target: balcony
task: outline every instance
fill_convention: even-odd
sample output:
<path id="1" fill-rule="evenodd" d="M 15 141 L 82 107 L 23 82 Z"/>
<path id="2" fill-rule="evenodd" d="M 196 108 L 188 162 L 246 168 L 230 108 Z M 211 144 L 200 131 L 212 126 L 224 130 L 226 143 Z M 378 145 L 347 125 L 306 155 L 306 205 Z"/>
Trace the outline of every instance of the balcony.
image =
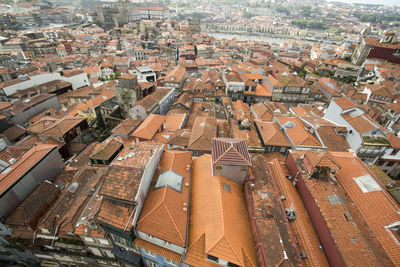
<path id="1" fill-rule="evenodd" d="M 387 138 L 385 136 L 381 135 L 363 135 L 361 136 L 364 147 L 365 146 L 377 146 L 390 147 L 391 145 Z"/>

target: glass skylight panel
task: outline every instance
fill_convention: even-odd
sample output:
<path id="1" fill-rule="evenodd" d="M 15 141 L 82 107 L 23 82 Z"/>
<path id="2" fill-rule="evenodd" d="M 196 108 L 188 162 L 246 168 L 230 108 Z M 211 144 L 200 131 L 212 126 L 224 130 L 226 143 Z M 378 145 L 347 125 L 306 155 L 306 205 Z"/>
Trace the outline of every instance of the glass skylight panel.
<path id="1" fill-rule="evenodd" d="M 180 192 L 182 188 L 183 182 L 184 177 L 171 170 L 169 170 L 159 174 L 157 181 L 155 185 L 155 188 L 160 188 L 166 186 L 168 186 L 173 189 Z"/>
<path id="2" fill-rule="evenodd" d="M 371 192 L 375 191 L 382 190 L 378 183 L 368 174 L 363 176 L 353 178 L 355 181 L 364 193 Z"/>

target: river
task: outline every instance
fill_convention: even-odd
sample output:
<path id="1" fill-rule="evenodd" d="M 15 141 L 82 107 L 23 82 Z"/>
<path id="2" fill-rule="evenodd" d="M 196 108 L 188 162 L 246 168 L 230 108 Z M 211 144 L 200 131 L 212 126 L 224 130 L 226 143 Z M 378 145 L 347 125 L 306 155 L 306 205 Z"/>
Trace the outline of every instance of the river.
<path id="1" fill-rule="evenodd" d="M 226 39 L 230 40 L 233 38 L 235 38 L 239 40 L 259 40 L 266 41 L 270 43 L 272 43 L 281 44 L 290 39 L 295 39 L 293 38 L 287 37 L 289 38 L 283 38 L 266 36 L 262 36 L 254 34 L 255 35 L 243 34 L 224 33 L 208 32 L 201 32 L 203 33 L 214 37 L 220 39 Z"/>

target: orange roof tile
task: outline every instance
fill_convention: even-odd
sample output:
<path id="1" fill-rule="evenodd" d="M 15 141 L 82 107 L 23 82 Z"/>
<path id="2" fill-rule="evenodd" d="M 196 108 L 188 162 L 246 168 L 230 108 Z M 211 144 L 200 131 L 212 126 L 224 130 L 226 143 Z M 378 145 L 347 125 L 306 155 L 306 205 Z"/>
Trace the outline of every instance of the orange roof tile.
<path id="1" fill-rule="evenodd" d="M 7 172 L 0 173 L 0 195 L 2 195 L 11 187 L 21 179 L 25 174 L 29 172 L 32 167 L 56 148 L 57 147 L 53 145 L 39 144 L 33 147 L 27 152 L 15 163 L 10 166 L 10 170 Z"/>
<path id="2" fill-rule="evenodd" d="M 227 138 L 214 138 L 212 141 L 212 153 L 213 165 L 217 164 L 236 165 L 251 166 L 251 162 L 250 158 L 245 141 L 241 139 Z"/>
<path id="3" fill-rule="evenodd" d="M 254 104 L 251 106 L 251 110 L 255 118 L 258 119 L 265 121 L 272 121 L 274 116 L 274 114 L 272 110 L 270 110 L 268 106 L 261 102 Z"/>
<path id="4" fill-rule="evenodd" d="M 342 116 L 347 122 L 353 126 L 355 130 L 356 130 L 361 134 L 367 133 L 372 131 L 378 129 L 378 126 L 375 125 L 368 119 L 363 115 L 362 114 L 358 116 L 352 117 L 351 115 L 347 114 L 343 114 Z"/>
<path id="5" fill-rule="evenodd" d="M 337 178 L 362 215 L 365 221 L 373 232 L 380 243 L 390 258 L 394 265 L 400 265 L 400 248 L 397 242 L 393 237 L 389 231 L 384 227 L 390 224 L 399 221 L 399 214 L 400 208 L 399 204 L 392 201 L 389 194 L 385 190 L 380 190 L 364 193 L 353 178 L 369 175 L 375 180 L 376 180 L 375 176 L 354 153 L 347 152 L 330 152 L 334 157 L 335 162 L 339 165 L 340 169 L 337 174 Z"/>
<path id="6" fill-rule="evenodd" d="M 187 115 L 185 114 L 168 114 L 165 116 L 166 124 L 166 129 L 174 131 L 178 129 L 182 128 L 183 123 Z"/>
<path id="7" fill-rule="evenodd" d="M 287 138 L 282 132 L 279 127 L 279 125 L 275 122 L 266 122 L 258 120 L 256 120 L 255 123 L 257 126 L 258 130 L 265 145 L 278 146 L 287 147 L 291 147 L 291 145 Z"/>
<path id="8" fill-rule="evenodd" d="M 345 97 L 340 97 L 342 98 L 337 98 L 333 100 L 334 102 L 342 108 L 342 110 L 345 110 L 357 107 L 359 106 L 350 99 Z"/>
<path id="9" fill-rule="evenodd" d="M 294 126 L 290 128 L 285 129 L 285 131 L 287 135 L 294 144 L 294 145 L 299 147 L 303 146 L 308 147 L 322 147 L 322 145 L 311 133 L 306 130 L 305 126 L 301 120 L 299 118 L 295 117 L 277 117 L 277 119 L 282 128 L 285 123 L 289 122 L 293 122 Z"/>
<path id="10" fill-rule="evenodd" d="M 285 200 L 283 203 L 285 208 L 291 208 L 295 210 L 297 215 L 296 219 L 290 223 L 293 228 L 294 234 L 298 242 L 299 250 L 304 252 L 308 256 L 302 260 L 306 266 L 313 266 L 317 267 L 322 266 L 329 266 L 328 262 L 324 254 L 319 247 L 320 243 L 317 235 L 312 225 L 308 216 L 307 211 L 301 198 L 298 192 L 290 180 L 286 178 L 287 172 L 284 167 L 277 159 L 273 159 L 270 165 L 271 173 L 281 193 L 285 196 Z"/>
<path id="11" fill-rule="evenodd" d="M 159 131 L 160 127 L 162 129 L 165 121 L 165 117 L 160 115 L 154 114 L 150 114 L 143 122 L 135 131 L 131 136 L 147 140 L 151 140 L 155 134 Z"/>
<path id="12" fill-rule="evenodd" d="M 188 212 L 191 153 L 186 151 L 164 151 L 164 152 L 160 161 L 160 168 L 155 174 L 153 180 L 154 184 L 150 188 L 143 208 L 136 226 L 137 230 L 151 235 L 174 244 L 181 247 L 185 247 L 186 240 Z M 158 185 L 162 175 L 174 175 L 176 174 L 182 177 L 180 191 L 167 185 L 160 187 Z"/>
<path id="13" fill-rule="evenodd" d="M 217 137 L 217 119 L 209 117 L 196 117 L 194 123 L 188 147 L 190 150 L 194 150 L 211 151 L 212 147 L 212 138 Z"/>
<path id="14" fill-rule="evenodd" d="M 133 216 L 132 215 L 135 210 L 135 206 L 125 205 L 107 200 L 108 199 L 103 199 L 99 212 L 97 216 L 97 220 L 103 223 L 105 223 L 114 227 L 128 232 L 132 229 L 133 225 L 132 226 Z"/>
<path id="15" fill-rule="evenodd" d="M 191 217 L 189 229 L 189 241 L 186 262 L 191 265 L 196 266 L 215 266 L 205 258 L 208 254 L 241 266 L 256 266 L 257 264 L 255 253 L 247 211 L 243 193 L 243 187 L 221 176 L 213 176 L 211 166 L 211 155 L 207 154 L 193 160 L 192 183 L 192 192 L 190 208 L 191 210 Z"/>

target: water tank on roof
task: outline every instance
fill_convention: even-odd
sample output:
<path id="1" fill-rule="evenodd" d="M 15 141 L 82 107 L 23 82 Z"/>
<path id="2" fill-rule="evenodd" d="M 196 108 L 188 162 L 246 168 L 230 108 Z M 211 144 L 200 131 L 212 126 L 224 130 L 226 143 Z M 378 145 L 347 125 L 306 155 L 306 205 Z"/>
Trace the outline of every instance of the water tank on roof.
<path id="1" fill-rule="evenodd" d="M 293 121 L 287 121 L 283 126 L 285 127 L 283 128 L 289 129 L 294 127 L 295 125 Z"/>
<path id="2" fill-rule="evenodd" d="M 18 76 L 18 79 L 24 81 L 25 79 L 26 81 L 28 77 L 26 76 L 28 75 L 22 75 L 22 74 Z"/>

